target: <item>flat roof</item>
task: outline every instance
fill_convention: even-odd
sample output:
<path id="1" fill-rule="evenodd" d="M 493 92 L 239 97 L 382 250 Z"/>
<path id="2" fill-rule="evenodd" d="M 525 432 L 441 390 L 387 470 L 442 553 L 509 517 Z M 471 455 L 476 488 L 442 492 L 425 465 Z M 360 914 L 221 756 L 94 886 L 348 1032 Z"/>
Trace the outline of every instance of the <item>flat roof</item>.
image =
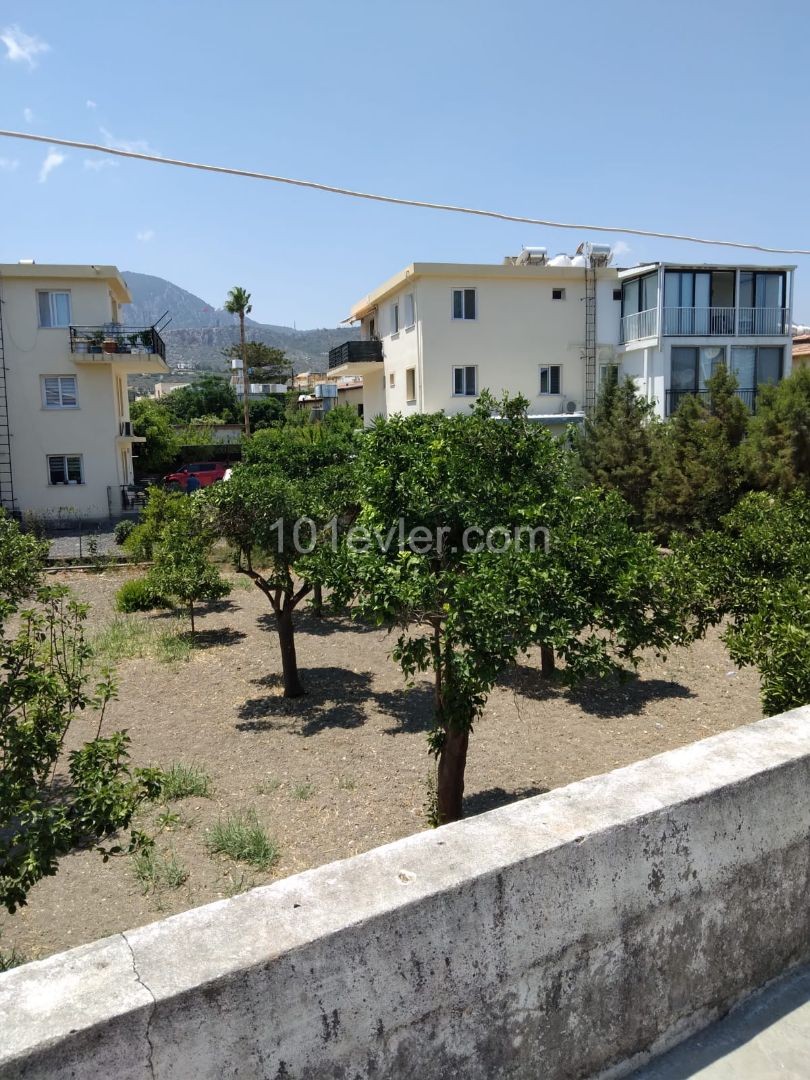
<path id="1" fill-rule="evenodd" d="M 100 280 L 108 283 L 115 298 L 121 303 L 130 303 L 132 299 L 127 286 L 117 267 L 103 264 L 43 264 L 35 263 L 22 263 L 0 264 L 0 277 L 11 278 L 35 278 L 69 280 Z"/>
<path id="2" fill-rule="evenodd" d="M 395 292 L 409 281 L 422 277 L 456 278 L 460 281 L 471 278 L 518 279 L 558 278 L 563 280 L 581 278 L 584 268 L 580 266 L 551 266 L 547 264 L 523 265 L 495 264 L 436 263 L 414 262 L 400 271 L 368 294 L 351 308 L 349 316 L 343 322 L 356 321 L 372 310 L 385 298 Z M 617 274 L 616 267 L 597 267 L 597 276 L 604 277 Z"/>
<path id="3" fill-rule="evenodd" d="M 732 270 L 755 271 L 796 271 L 796 265 L 766 264 L 758 263 L 754 264 L 732 263 L 708 262 L 709 263 L 657 261 L 628 268 L 623 268 L 618 271 L 619 277 L 623 279 L 653 271 L 659 268 L 681 270 Z"/>

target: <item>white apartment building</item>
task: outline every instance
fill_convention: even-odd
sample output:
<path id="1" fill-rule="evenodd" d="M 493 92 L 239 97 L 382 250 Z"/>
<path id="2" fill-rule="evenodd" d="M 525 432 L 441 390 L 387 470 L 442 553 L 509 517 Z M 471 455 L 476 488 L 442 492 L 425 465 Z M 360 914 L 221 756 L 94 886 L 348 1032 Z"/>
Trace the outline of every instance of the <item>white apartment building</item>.
<path id="1" fill-rule="evenodd" d="M 164 344 L 154 327 L 124 327 L 118 323 L 119 305 L 132 301 L 124 281 L 115 266 L 43 265 L 27 263 L 0 265 L 0 504 L 13 513 L 33 513 L 47 518 L 68 517 L 103 519 L 128 510 L 133 479 L 132 450 L 138 440 L 131 432 L 126 376 L 138 373 L 167 373 Z"/>
<path id="2" fill-rule="evenodd" d="M 614 268 L 609 247 L 584 243 L 574 255 L 547 256 L 545 249 L 529 248 L 500 265 L 413 263 L 355 304 L 347 322 L 360 322 L 361 340 L 346 342 L 329 353 L 330 377 L 354 375 L 363 377 L 363 415 L 367 425 L 379 414 L 465 410 L 482 389 L 526 396 L 530 415 L 556 428 L 582 419 L 595 402 L 601 381 L 614 371 L 631 375 L 662 417 L 670 414 L 683 393 L 701 393 L 714 366 L 724 361 L 737 373 L 741 395 L 752 404 L 758 383 L 775 381 L 789 370 L 790 308 L 793 267 L 704 266 L 663 263 L 626 269 Z"/>

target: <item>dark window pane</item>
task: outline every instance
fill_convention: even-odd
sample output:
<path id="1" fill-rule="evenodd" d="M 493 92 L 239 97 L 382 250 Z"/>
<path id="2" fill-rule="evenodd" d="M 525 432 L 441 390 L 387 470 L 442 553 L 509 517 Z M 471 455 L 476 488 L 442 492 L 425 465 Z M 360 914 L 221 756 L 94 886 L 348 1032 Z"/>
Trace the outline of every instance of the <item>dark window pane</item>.
<path id="1" fill-rule="evenodd" d="M 671 387 L 675 390 L 696 390 L 696 383 L 698 350 L 693 347 L 673 347 L 671 351 Z"/>
<path id="2" fill-rule="evenodd" d="M 754 276 L 752 272 L 748 271 L 741 271 L 739 278 L 739 290 L 740 288 L 739 303 L 740 307 L 754 307 Z"/>
<path id="3" fill-rule="evenodd" d="M 464 291 L 464 319 L 473 320 L 476 318 L 476 293 L 474 289 L 469 289 Z"/>
<path id="4" fill-rule="evenodd" d="M 540 394 L 547 394 L 549 385 L 549 369 L 546 367 L 541 367 L 540 372 Z"/>
<path id="5" fill-rule="evenodd" d="M 49 457 L 48 461 L 49 465 L 49 475 L 51 484 L 61 484 L 66 483 L 67 478 L 65 470 L 65 462 L 63 457 Z"/>
<path id="6" fill-rule="evenodd" d="M 463 290 L 453 290 L 453 319 L 461 319 L 464 317 L 463 312 Z"/>
<path id="7" fill-rule="evenodd" d="M 454 368 L 454 392 L 456 395 L 460 395 L 464 393 L 464 368 Z"/>
<path id="8" fill-rule="evenodd" d="M 81 457 L 76 456 L 66 458 L 68 480 L 80 483 L 82 482 L 81 467 Z"/>
<path id="9" fill-rule="evenodd" d="M 465 392 L 467 396 L 474 396 L 476 393 L 476 370 L 474 366 L 470 366 L 465 369 L 466 375 L 466 388 Z"/>
<path id="10" fill-rule="evenodd" d="M 782 349 L 778 347 L 759 347 L 757 351 L 757 383 L 776 384 L 779 380 L 781 375 L 782 357 Z"/>
<path id="11" fill-rule="evenodd" d="M 550 394 L 560 394 L 560 376 L 561 370 L 559 366 L 550 367 Z"/>

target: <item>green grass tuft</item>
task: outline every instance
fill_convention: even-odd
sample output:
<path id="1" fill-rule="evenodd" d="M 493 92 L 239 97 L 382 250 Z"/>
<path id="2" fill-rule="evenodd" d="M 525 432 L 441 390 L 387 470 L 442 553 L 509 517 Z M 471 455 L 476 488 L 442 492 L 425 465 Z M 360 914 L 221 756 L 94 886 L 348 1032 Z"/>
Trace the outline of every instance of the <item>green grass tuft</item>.
<path id="1" fill-rule="evenodd" d="M 142 886 L 145 892 L 153 891 L 163 887 L 175 889 L 183 884 L 188 878 L 188 872 L 172 851 L 164 855 L 158 852 L 153 847 L 141 848 L 133 857 L 133 870 L 136 878 Z"/>
<path id="2" fill-rule="evenodd" d="M 27 962 L 27 958 L 15 948 L 7 952 L 0 949 L 0 972 L 4 972 L 21 965 Z"/>
<path id="3" fill-rule="evenodd" d="M 161 794 L 165 800 L 175 800 L 193 796 L 207 798 L 211 796 L 212 790 L 211 778 L 205 771 L 194 765 L 186 765 L 182 763 L 173 763 L 168 770 L 162 771 L 161 782 Z"/>
<path id="4" fill-rule="evenodd" d="M 148 620 L 127 614 L 117 615 L 91 639 L 90 643 L 95 656 L 101 664 L 113 664 L 128 659 L 151 658 L 168 664 L 189 660 L 193 647 L 190 636 L 183 632 L 179 621 L 175 621 L 171 629 L 167 629 L 164 622 L 159 628 Z"/>
<path id="5" fill-rule="evenodd" d="M 315 785 L 310 782 L 306 781 L 301 783 L 296 784 L 291 787 L 291 794 L 293 798 L 304 801 L 312 797 L 315 792 Z"/>
<path id="6" fill-rule="evenodd" d="M 261 870 L 268 870 L 276 863 L 280 854 L 278 846 L 269 836 L 258 820 L 254 810 L 220 819 L 214 826 L 206 842 L 209 852 L 224 854 L 238 862 L 245 862 Z"/>

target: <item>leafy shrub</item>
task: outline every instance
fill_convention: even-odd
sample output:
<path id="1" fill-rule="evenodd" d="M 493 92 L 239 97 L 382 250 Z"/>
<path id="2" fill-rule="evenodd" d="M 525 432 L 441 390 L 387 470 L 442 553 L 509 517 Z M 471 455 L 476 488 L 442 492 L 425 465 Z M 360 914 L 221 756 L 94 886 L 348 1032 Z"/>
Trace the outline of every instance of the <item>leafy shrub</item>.
<path id="1" fill-rule="evenodd" d="M 123 545 L 125 541 L 135 527 L 135 522 L 131 519 L 124 519 L 116 523 L 113 531 L 115 540 L 118 545 Z"/>
<path id="2" fill-rule="evenodd" d="M 171 607 L 171 602 L 147 576 L 127 581 L 121 586 L 116 595 L 116 610 L 127 613 L 139 612 Z"/>

